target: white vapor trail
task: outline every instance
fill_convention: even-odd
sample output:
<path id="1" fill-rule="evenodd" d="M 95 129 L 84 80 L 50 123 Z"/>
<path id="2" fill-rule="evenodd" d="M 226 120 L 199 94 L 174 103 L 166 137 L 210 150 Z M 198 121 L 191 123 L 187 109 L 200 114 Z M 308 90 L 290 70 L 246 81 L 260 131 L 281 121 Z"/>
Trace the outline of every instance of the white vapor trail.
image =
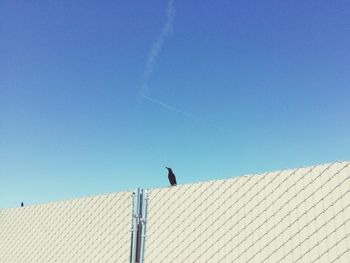
<path id="1" fill-rule="evenodd" d="M 171 32 L 175 15 L 175 11 L 174 0 L 169 0 L 167 4 L 166 13 L 166 20 L 162 28 L 160 35 L 158 36 L 156 40 L 153 44 L 147 59 L 146 65 L 144 70 L 142 83 L 141 88 L 141 96 L 147 94 L 148 90 L 148 83 L 149 79 L 152 74 L 155 64 L 161 50 L 162 50 L 165 40 L 169 35 Z"/>
<path id="2" fill-rule="evenodd" d="M 144 95 L 143 98 L 148 100 L 154 103 L 170 110 L 174 111 L 187 117 L 212 127 L 223 131 L 227 131 L 221 127 L 216 125 L 212 123 L 202 119 L 196 116 L 185 112 L 177 108 L 160 101 L 151 97 Z"/>
<path id="3" fill-rule="evenodd" d="M 174 7 L 175 0 L 168 0 L 166 10 L 166 20 L 159 35 L 156 40 L 153 44 L 149 53 L 145 68 L 143 74 L 142 83 L 140 91 L 140 96 L 145 99 L 160 106 L 178 113 L 191 119 L 220 130 L 226 132 L 226 130 L 221 127 L 200 118 L 191 114 L 185 112 L 177 108 L 160 101 L 149 96 L 148 96 L 148 83 L 154 69 L 156 61 L 163 47 L 165 41 L 171 32 L 175 15 L 175 5 Z"/>

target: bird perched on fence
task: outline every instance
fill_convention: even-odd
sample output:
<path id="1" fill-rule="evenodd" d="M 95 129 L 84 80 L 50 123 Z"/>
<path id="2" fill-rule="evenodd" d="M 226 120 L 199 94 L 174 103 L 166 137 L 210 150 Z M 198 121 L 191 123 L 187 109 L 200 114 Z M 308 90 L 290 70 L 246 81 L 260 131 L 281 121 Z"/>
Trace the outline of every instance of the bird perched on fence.
<path id="1" fill-rule="evenodd" d="M 168 178 L 171 185 L 172 186 L 178 185 L 177 184 L 175 174 L 173 172 L 171 168 L 167 167 L 165 168 L 168 169 Z"/>

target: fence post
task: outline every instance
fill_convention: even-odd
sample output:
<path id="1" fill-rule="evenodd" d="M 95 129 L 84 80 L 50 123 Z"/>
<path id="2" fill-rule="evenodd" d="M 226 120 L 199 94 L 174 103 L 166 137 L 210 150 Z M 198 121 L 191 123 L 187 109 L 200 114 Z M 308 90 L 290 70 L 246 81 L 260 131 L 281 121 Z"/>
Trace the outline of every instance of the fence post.
<path id="1" fill-rule="evenodd" d="M 148 202 L 148 191 L 141 188 L 139 188 L 133 192 L 132 197 L 132 217 L 131 240 L 130 259 L 130 263 L 144 263 L 144 255 L 146 235 L 147 210 Z"/>
<path id="2" fill-rule="evenodd" d="M 145 248 L 146 234 L 147 215 L 148 201 L 148 192 L 149 191 L 141 189 L 143 190 L 142 199 L 142 210 L 141 224 L 142 226 L 141 231 L 141 235 L 140 254 L 140 263 L 143 263 L 144 261 Z"/>

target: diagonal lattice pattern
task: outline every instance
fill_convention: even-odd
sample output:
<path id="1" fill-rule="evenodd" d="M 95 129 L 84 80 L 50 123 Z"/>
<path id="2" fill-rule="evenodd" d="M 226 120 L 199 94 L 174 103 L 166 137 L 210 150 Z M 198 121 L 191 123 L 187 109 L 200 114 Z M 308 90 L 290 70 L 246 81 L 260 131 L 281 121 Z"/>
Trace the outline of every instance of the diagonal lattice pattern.
<path id="1" fill-rule="evenodd" d="M 350 262 L 350 162 L 340 162 L 306 168 L 302 168 L 208 182 L 185 185 L 169 188 L 151 190 L 149 194 L 149 207 L 145 256 L 145 262 L 157 263 L 176 262 L 318 262 Z"/>
<path id="2" fill-rule="evenodd" d="M 149 191 L 149 207 L 145 256 L 145 262 L 157 263 L 176 262 L 343 262 L 350 263 L 350 161 L 309 167 L 234 178 L 153 190 Z M 129 262 L 132 195 L 131 191 L 13 209 L 0 210 L 0 262 Z"/>
<path id="3" fill-rule="evenodd" d="M 0 211 L 0 262 L 8 263 L 13 262 L 96 262 L 129 262 L 130 244 L 131 210 L 131 192 L 110 194 L 72 200 L 5 210 Z"/>

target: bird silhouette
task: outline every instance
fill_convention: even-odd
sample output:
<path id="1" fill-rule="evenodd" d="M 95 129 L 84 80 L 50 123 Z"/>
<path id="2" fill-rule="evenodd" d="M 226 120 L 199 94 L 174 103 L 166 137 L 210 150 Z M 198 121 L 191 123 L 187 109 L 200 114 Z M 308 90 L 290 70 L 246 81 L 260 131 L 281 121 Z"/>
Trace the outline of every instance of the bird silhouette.
<path id="1" fill-rule="evenodd" d="M 22 201 L 21 203 L 21 207 L 24 207 L 24 203 Z"/>
<path id="2" fill-rule="evenodd" d="M 172 186 L 178 185 L 177 184 L 177 183 L 175 175 L 172 170 L 171 168 L 167 167 L 165 168 L 168 169 L 168 178 L 171 185 Z"/>

